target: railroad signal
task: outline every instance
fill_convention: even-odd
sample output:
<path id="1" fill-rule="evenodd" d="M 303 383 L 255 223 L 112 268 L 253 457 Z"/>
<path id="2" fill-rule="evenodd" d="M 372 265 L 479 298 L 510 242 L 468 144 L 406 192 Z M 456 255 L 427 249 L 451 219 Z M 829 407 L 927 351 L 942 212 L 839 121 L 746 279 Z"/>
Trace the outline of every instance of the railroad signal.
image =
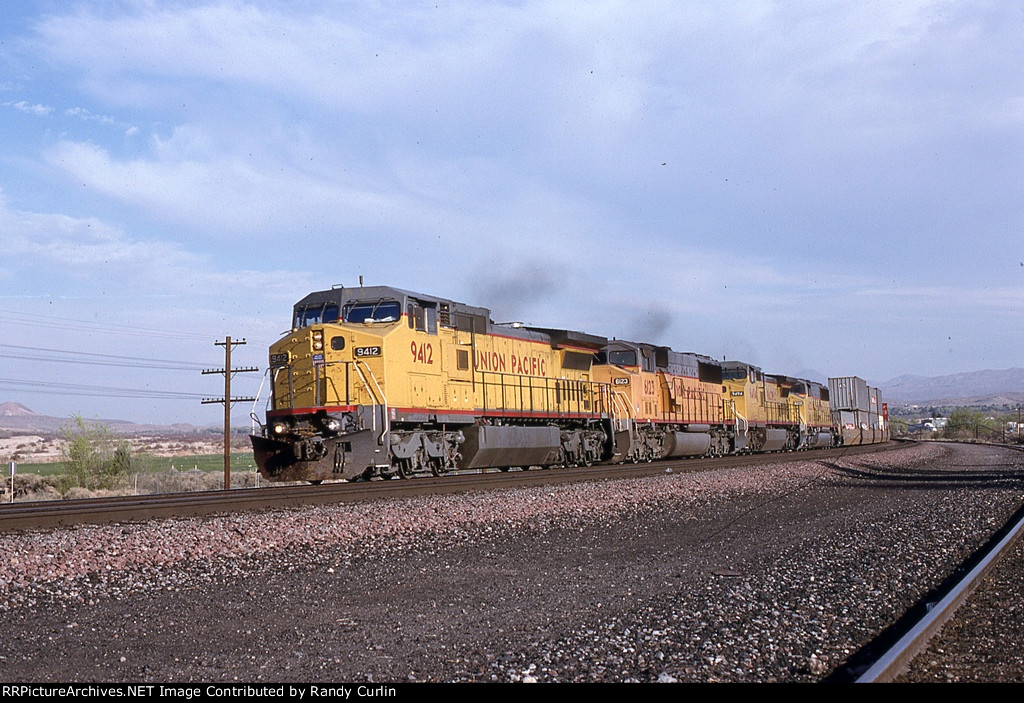
<path id="1" fill-rule="evenodd" d="M 232 404 L 236 402 L 255 402 L 255 397 L 231 397 L 231 378 L 234 373 L 259 371 L 257 367 L 231 368 L 231 351 L 234 346 L 246 345 L 246 340 L 234 341 L 228 335 L 223 342 L 217 341 L 215 345 L 225 347 L 225 363 L 223 369 L 209 369 L 201 371 L 202 375 L 215 374 L 223 374 L 225 379 L 224 394 L 222 398 L 203 399 L 200 404 L 215 404 L 219 403 L 224 405 L 224 490 L 230 489 L 230 427 L 231 423 L 230 414 Z"/>

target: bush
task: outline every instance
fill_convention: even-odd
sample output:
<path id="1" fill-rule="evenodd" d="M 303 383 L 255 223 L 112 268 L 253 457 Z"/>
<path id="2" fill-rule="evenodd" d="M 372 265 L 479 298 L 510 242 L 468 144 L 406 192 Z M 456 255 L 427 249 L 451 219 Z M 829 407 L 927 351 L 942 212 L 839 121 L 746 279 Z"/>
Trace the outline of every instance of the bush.
<path id="1" fill-rule="evenodd" d="M 112 488 L 123 481 L 133 469 L 133 459 L 129 442 L 101 423 L 88 423 L 79 415 L 74 415 L 70 424 L 61 427 L 61 434 L 64 441 L 63 451 L 69 485 L 77 485 L 90 490 Z"/>
<path id="2" fill-rule="evenodd" d="M 956 439 L 970 438 L 979 439 L 987 439 L 994 434 L 998 435 L 999 431 L 987 426 L 985 413 L 967 408 L 957 408 L 950 413 L 943 435 L 947 438 Z"/>
<path id="3" fill-rule="evenodd" d="M 28 501 L 57 500 L 61 499 L 61 493 L 54 485 L 53 477 L 47 477 L 32 473 L 24 473 L 15 475 L 14 490 L 14 497 L 16 501 Z M 9 478 L 4 481 L 9 488 Z M 9 500 L 9 496 L 5 495 L 5 500 Z"/>

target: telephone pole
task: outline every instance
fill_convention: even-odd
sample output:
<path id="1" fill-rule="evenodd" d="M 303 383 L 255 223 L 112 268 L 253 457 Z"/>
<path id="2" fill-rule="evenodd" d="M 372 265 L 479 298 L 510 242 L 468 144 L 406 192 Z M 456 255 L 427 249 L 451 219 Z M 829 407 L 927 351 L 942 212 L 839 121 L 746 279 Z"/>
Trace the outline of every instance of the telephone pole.
<path id="1" fill-rule="evenodd" d="M 255 398 L 249 397 L 231 398 L 231 380 L 233 373 L 258 371 L 257 367 L 251 367 L 232 369 L 231 364 L 231 353 L 233 346 L 246 345 L 244 337 L 241 341 L 233 341 L 228 335 L 223 342 L 217 341 L 215 345 L 225 347 L 225 364 L 223 369 L 210 369 L 201 371 L 203 375 L 212 374 L 223 374 L 225 379 L 224 394 L 223 398 L 202 399 L 201 404 L 213 404 L 220 403 L 224 405 L 224 490 L 230 489 L 230 442 L 231 420 L 231 407 L 234 402 L 241 402 L 250 401 L 255 402 Z"/>

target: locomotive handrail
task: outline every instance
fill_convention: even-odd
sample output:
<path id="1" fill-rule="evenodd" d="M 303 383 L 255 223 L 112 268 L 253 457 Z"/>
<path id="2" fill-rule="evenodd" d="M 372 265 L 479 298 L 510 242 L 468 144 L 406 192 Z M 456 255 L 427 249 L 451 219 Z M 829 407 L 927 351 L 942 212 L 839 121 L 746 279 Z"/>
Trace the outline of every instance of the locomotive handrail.
<path id="1" fill-rule="evenodd" d="M 749 432 L 749 421 L 737 410 L 735 401 L 729 400 L 733 415 L 734 415 L 737 420 L 737 426 L 742 428 L 741 431 L 746 436 Z"/>
<path id="2" fill-rule="evenodd" d="M 267 372 L 273 374 L 271 385 L 271 392 L 267 399 L 267 407 L 277 411 L 280 399 L 276 396 L 275 387 L 278 381 L 278 377 L 283 370 L 287 369 L 288 373 L 288 403 L 287 407 L 294 407 L 294 384 L 293 365 L 289 364 L 285 366 L 268 368 Z"/>
<path id="3" fill-rule="evenodd" d="M 352 363 L 353 367 L 363 384 L 365 390 L 370 398 L 373 411 L 371 415 L 371 420 L 372 422 L 371 429 L 376 430 L 376 412 L 377 400 L 364 375 L 358 365 L 358 361 L 354 360 Z"/>
<path id="4" fill-rule="evenodd" d="M 483 412 L 508 413 L 548 413 L 556 417 L 567 417 L 583 415 L 599 416 L 603 413 L 607 384 L 587 379 L 575 379 L 555 378 L 503 372 L 478 370 L 482 392 L 482 408 Z"/>
<path id="5" fill-rule="evenodd" d="M 390 431 L 390 424 L 388 414 L 388 407 L 386 398 L 375 376 L 367 363 L 364 360 L 362 363 L 373 382 L 380 396 L 381 402 L 379 405 L 383 408 L 382 417 L 383 430 L 378 437 L 378 444 L 383 443 L 383 439 Z M 353 366 L 363 383 L 372 401 L 372 406 L 371 429 L 376 433 L 377 398 L 360 368 L 360 360 L 353 360 Z"/>
<path id="6" fill-rule="evenodd" d="M 630 401 L 622 391 L 613 390 L 613 399 L 625 409 L 624 415 L 629 419 L 634 419 L 635 415 L 634 410 Z"/>
<path id="7" fill-rule="evenodd" d="M 273 387 L 277 385 L 278 377 L 283 370 L 287 369 L 288 373 L 288 407 L 294 407 L 294 384 L 293 365 L 289 364 L 285 366 L 268 369 L 273 372 L 273 383 L 270 397 L 268 398 L 268 402 L 271 409 L 278 410 L 278 399 Z"/>
<path id="8" fill-rule="evenodd" d="M 625 409 L 622 420 L 615 419 L 615 421 L 624 423 L 620 429 L 626 429 L 628 421 L 634 420 L 635 416 L 632 404 L 622 391 L 611 389 L 613 405 Z"/>
<path id="9" fill-rule="evenodd" d="M 258 422 L 256 413 L 261 394 L 271 370 L 270 368 L 266 368 L 265 372 L 253 401 L 252 409 L 250 413 L 251 423 L 251 432 L 255 434 Z"/>

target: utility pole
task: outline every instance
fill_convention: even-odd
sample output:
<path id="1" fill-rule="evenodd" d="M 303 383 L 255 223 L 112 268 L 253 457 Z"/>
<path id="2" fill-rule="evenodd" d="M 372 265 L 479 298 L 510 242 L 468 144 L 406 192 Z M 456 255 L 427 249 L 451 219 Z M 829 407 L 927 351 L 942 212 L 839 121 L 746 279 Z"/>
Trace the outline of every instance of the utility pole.
<path id="1" fill-rule="evenodd" d="M 251 367 L 232 369 L 231 364 L 231 353 L 233 346 L 246 345 L 244 337 L 241 341 L 233 341 L 228 335 L 223 342 L 215 342 L 215 346 L 223 346 L 225 350 L 225 365 L 223 369 L 211 369 L 202 371 L 202 375 L 213 374 L 223 374 L 225 379 L 224 392 L 223 398 L 202 399 L 201 404 L 211 404 L 222 403 L 224 407 L 224 490 L 230 490 L 230 442 L 231 420 L 231 407 L 234 402 L 241 402 L 250 401 L 255 402 L 255 398 L 249 397 L 231 398 L 231 380 L 233 373 L 258 371 L 257 367 Z"/>

